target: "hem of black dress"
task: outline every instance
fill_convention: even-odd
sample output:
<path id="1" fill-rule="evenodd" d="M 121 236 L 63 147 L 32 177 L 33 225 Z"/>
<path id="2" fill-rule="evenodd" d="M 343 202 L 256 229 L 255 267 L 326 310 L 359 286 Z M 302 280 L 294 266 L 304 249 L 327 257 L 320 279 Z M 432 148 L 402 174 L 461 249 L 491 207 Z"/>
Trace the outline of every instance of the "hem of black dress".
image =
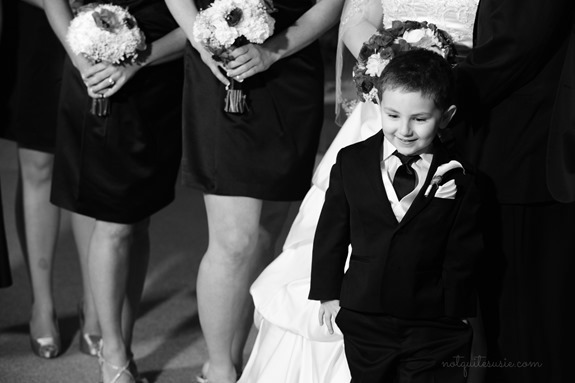
<path id="1" fill-rule="evenodd" d="M 237 197 L 247 197 L 265 201 L 284 202 L 297 202 L 303 200 L 309 188 L 303 193 L 296 193 L 292 192 L 288 194 L 274 193 L 273 194 L 268 190 L 257 190 L 245 188 L 241 191 L 240 188 L 232 190 L 221 188 L 211 188 L 195 180 L 183 173 L 181 179 L 182 186 L 198 190 L 204 194 L 213 195 Z"/>
<path id="2" fill-rule="evenodd" d="M 118 217 L 117 214 L 106 214 L 99 210 L 90 207 L 82 206 L 73 206 L 73 204 L 65 203 L 53 198 L 51 199 L 51 203 L 65 210 L 92 218 L 99 221 L 122 224 L 135 224 L 148 218 L 166 207 L 174 201 L 175 196 L 172 196 L 172 198 L 157 204 L 152 208 L 148 208 L 141 213 L 132 215 L 129 217 Z"/>

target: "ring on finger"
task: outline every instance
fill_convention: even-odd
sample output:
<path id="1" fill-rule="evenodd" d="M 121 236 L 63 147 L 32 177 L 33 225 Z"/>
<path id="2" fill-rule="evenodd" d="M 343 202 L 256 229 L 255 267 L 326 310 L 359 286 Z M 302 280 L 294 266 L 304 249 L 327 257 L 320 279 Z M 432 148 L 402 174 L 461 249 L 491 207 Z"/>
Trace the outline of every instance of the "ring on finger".
<path id="1" fill-rule="evenodd" d="M 108 79 L 108 84 L 109 82 L 110 86 L 114 86 L 115 85 L 115 81 L 110 77 Z"/>

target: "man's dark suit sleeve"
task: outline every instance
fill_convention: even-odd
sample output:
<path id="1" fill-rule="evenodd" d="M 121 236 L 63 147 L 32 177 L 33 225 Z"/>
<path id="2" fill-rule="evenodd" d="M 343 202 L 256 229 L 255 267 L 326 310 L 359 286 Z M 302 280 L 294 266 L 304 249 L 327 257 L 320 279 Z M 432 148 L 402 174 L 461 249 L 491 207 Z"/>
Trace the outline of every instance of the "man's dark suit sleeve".
<path id="1" fill-rule="evenodd" d="M 477 20 L 480 24 L 473 49 L 465 61 L 458 65 L 456 71 L 461 92 L 461 99 L 467 103 L 479 103 L 485 106 L 492 106 L 526 84 L 536 76 L 556 50 L 569 32 L 575 8 L 575 0 L 555 0 L 551 1 L 531 0 L 480 0 Z"/>
<path id="2" fill-rule="evenodd" d="M 350 226 L 349 207 L 343 186 L 341 151 L 331 171 L 329 187 L 326 192 L 325 201 L 321 213 L 314 238 L 312 262 L 311 283 L 309 299 L 318 300 L 328 300 L 339 299 L 342 282 L 344 274 L 344 269 L 350 241 Z"/>
<path id="3" fill-rule="evenodd" d="M 481 257 L 484 252 L 484 242 L 480 222 L 481 196 L 476 186 L 474 177 L 461 175 L 459 179 L 466 182 L 457 182 L 458 193 L 464 192 L 460 206 L 448 241 L 443 267 L 444 303 L 446 316 L 462 318 L 475 311 L 477 302 L 476 283 L 476 270 Z"/>

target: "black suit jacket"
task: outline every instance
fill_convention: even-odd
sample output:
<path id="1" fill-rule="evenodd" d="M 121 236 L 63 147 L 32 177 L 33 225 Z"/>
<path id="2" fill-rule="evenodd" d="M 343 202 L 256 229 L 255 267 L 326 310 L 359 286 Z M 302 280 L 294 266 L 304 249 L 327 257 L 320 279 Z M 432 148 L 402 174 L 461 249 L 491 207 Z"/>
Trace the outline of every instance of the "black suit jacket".
<path id="1" fill-rule="evenodd" d="M 469 158 L 490 177 L 494 184 L 498 200 L 503 203 L 534 203 L 555 200 L 565 202 L 575 201 L 575 34 L 575 0 L 542 1 L 538 0 L 480 0 L 476 19 L 474 48 L 469 56 L 456 69 L 460 92 L 460 112 L 464 111 L 470 122 L 464 132 L 459 131 L 458 143 L 461 153 Z"/>
<path id="2" fill-rule="evenodd" d="M 458 189 L 455 199 L 440 199 L 431 194 L 424 198 L 424 193 L 438 166 L 452 159 L 438 141 L 429 173 L 421 191 L 400 223 L 396 219 L 385 191 L 380 168 L 380 156 L 384 134 L 380 132 L 367 140 L 342 149 L 332 169 L 330 183 L 315 234 L 312 265 L 310 299 L 321 300 L 340 299 L 341 306 L 357 311 L 387 314 L 405 318 L 469 317 L 475 315 L 476 302 L 474 276 L 476 262 L 483 250 L 483 240 L 478 224 L 479 194 L 474 185 L 474 177 L 469 174 L 458 173 L 454 178 Z M 348 270 L 343 274 L 350 243 L 353 249 Z"/>

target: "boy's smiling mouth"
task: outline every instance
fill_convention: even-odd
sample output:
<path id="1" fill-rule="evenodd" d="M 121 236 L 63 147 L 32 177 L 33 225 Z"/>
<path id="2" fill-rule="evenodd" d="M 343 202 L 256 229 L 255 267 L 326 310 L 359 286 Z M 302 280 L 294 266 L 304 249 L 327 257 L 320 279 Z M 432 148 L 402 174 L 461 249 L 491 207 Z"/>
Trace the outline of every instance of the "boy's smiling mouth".
<path id="1" fill-rule="evenodd" d="M 414 138 L 405 138 L 397 137 L 396 135 L 396 139 L 403 143 L 408 144 L 415 142 L 418 139 Z"/>

